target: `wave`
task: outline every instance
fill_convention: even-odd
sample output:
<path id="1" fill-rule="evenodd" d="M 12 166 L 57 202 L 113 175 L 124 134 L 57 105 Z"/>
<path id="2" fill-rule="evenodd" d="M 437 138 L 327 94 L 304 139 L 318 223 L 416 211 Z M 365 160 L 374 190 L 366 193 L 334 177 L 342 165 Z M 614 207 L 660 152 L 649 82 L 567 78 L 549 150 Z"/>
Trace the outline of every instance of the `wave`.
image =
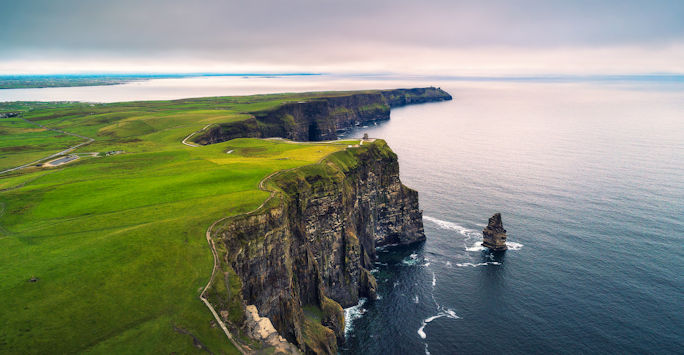
<path id="1" fill-rule="evenodd" d="M 478 241 L 471 246 L 466 248 L 466 251 L 472 251 L 470 252 L 478 251 L 482 251 L 487 249 L 481 245 L 481 241 Z M 510 241 L 506 243 L 508 250 L 516 251 L 521 249 L 524 245 L 520 243 L 514 242 L 510 242 Z"/>
<path id="2" fill-rule="evenodd" d="M 406 265 L 411 266 L 415 265 L 420 261 L 418 258 L 418 254 L 414 253 L 408 257 L 402 260 L 402 263 Z"/>
<path id="3" fill-rule="evenodd" d="M 486 249 L 486 248 L 481 245 L 482 242 L 480 241 L 476 242 L 470 247 L 468 247 L 467 246 L 466 251 L 472 251 L 470 252 L 477 251 L 482 251 Z"/>
<path id="4" fill-rule="evenodd" d="M 422 339 L 425 339 L 427 335 L 424 330 L 427 324 L 435 320 L 440 318 L 445 317 L 453 319 L 459 319 L 460 317 L 456 315 L 456 313 L 451 309 L 444 309 L 441 311 L 436 315 L 429 317 L 424 320 L 423 321 L 421 326 L 418 330 L 417 332 Z"/>
<path id="5" fill-rule="evenodd" d="M 524 246 L 523 244 L 515 242 L 507 242 L 506 244 L 509 250 L 515 250 L 513 251 L 519 250 Z"/>
<path id="6" fill-rule="evenodd" d="M 470 236 L 474 233 L 479 233 L 478 231 L 464 227 L 455 223 L 438 219 L 433 217 L 427 216 L 423 216 L 423 219 L 438 225 L 439 226 L 444 229 L 457 231 L 459 233 L 465 236 Z"/>
<path id="7" fill-rule="evenodd" d="M 363 309 L 363 305 L 366 303 L 367 299 L 365 298 L 361 298 L 357 305 L 344 309 L 345 321 L 344 328 L 344 332 L 346 336 L 353 328 L 353 324 L 354 320 L 362 317 L 365 313 L 365 309 Z"/>
<path id="8" fill-rule="evenodd" d="M 491 265 L 501 265 L 501 263 L 500 262 L 492 261 L 492 262 L 472 263 L 457 263 L 456 266 L 461 267 L 473 267 Z"/>

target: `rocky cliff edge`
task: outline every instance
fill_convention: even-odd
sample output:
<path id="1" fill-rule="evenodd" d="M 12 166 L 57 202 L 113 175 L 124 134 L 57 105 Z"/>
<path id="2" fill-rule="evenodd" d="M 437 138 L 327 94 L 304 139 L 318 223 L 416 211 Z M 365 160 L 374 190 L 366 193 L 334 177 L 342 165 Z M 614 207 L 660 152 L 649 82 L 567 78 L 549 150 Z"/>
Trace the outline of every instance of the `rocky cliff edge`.
<path id="1" fill-rule="evenodd" d="M 306 353 L 333 354 L 337 352 L 337 344 L 344 339 L 344 307 L 353 306 L 362 297 L 374 299 L 376 295 L 376 280 L 370 272 L 376 253 L 376 247 L 391 244 L 409 244 L 425 240 L 417 193 L 400 182 L 397 157 L 383 140 L 376 141 L 332 154 L 319 163 L 279 173 L 268 179 L 265 186 L 274 192 L 271 199 L 257 211 L 231 218 L 216 226 L 213 233 L 223 272 L 218 274 L 207 296 L 226 322 L 237 328 L 245 328 L 245 307 L 253 304 L 261 317 L 267 317 L 280 335 Z"/>

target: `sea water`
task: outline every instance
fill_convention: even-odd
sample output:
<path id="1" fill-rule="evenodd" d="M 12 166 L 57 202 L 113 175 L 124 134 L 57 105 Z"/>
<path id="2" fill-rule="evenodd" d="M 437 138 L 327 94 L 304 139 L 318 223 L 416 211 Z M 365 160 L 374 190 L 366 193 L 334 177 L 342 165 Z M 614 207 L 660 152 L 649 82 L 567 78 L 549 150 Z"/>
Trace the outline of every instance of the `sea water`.
<path id="1" fill-rule="evenodd" d="M 375 273 L 382 299 L 360 305 L 363 315 L 352 319 L 342 353 L 391 354 L 634 353 L 684 353 L 684 111 L 684 91 L 678 86 L 636 83 L 485 83 L 445 86 L 455 100 L 393 109 L 390 121 L 348 133 L 386 139 L 399 158 L 402 182 L 419 191 L 427 241 L 421 245 L 381 250 Z M 501 212 L 510 250 L 500 254 L 488 253 L 480 246 L 483 228 L 493 213 Z"/>

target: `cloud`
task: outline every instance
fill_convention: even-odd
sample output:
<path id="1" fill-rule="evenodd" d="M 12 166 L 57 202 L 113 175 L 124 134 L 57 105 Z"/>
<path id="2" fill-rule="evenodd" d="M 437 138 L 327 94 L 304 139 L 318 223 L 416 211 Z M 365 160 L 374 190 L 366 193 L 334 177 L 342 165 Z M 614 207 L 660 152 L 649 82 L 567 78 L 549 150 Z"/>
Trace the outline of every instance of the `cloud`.
<path id="1" fill-rule="evenodd" d="M 34 63 L 99 61 L 103 68 L 128 67 L 137 62 L 141 69 L 147 61 L 206 63 L 218 67 L 260 67 L 339 68 L 384 66 L 416 69 L 406 60 L 421 60 L 424 65 L 449 69 L 448 61 L 455 63 L 450 69 L 481 66 L 485 61 L 493 69 L 501 67 L 549 66 L 543 57 L 555 58 L 559 53 L 566 53 L 560 69 L 569 68 L 568 59 L 573 57 L 579 62 L 596 59 L 596 63 L 619 61 L 622 54 L 638 55 L 643 58 L 621 58 L 627 62 L 650 64 L 649 71 L 671 70 L 682 60 L 680 48 L 684 41 L 684 1 L 607 0 L 603 1 L 509 0 L 456 1 L 450 0 L 415 1 L 403 0 L 347 1 L 317 0 L 263 1 L 176 0 L 132 1 L 24 0 L 0 2 L 0 61 L 7 68 L 10 62 Z M 506 63 L 506 56 L 518 65 L 512 66 Z M 653 59 L 651 52 L 666 57 Z"/>

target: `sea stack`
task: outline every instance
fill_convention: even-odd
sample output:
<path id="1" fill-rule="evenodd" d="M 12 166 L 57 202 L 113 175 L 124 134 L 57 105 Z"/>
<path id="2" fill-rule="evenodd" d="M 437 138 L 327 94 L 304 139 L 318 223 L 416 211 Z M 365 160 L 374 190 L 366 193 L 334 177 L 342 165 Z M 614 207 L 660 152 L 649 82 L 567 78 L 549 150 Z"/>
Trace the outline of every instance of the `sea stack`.
<path id="1" fill-rule="evenodd" d="M 506 241 L 506 231 L 503 227 L 500 213 L 496 213 L 490 218 L 487 227 L 483 231 L 483 241 L 482 246 L 486 247 L 494 251 L 503 251 L 507 250 Z"/>

